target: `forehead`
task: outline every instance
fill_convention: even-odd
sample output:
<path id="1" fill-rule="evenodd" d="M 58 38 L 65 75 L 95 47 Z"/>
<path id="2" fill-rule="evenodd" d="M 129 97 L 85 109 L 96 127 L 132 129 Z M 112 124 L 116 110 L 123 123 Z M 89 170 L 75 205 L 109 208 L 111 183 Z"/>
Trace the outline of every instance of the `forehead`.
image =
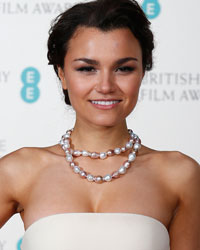
<path id="1" fill-rule="evenodd" d="M 127 56 L 134 53 L 134 56 L 141 56 L 141 48 L 139 42 L 128 28 L 120 28 L 107 31 L 103 31 L 97 28 L 85 27 L 79 27 L 75 32 L 73 36 L 70 40 L 68 46 L 68 52 L 69 56 L 73 54 L 78 56 L 81 54 L 87 56 L 93 56 L 102 54 L 106 54 L 110 56 L 114 55 L 127 54 Z"/>

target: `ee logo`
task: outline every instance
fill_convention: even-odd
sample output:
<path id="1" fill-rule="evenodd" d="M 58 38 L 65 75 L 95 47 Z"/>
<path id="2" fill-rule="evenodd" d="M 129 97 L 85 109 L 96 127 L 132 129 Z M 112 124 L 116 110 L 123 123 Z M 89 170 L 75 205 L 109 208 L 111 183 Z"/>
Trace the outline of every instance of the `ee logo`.
<path id="1" fill-rule="evenodd" d="M 157 17 L 160 13 L 161 8 L 158 0 L 144 0 L 144 3 L 143 1 L 142 7 L 146 15 L 149 19 L 153 19 Z"/>
<path id="2" fill-rule="evenodd" d="M 21 237 L 17 243 L 17 250 L 21 250 L 21 247 L 22 239 Z"/>
<path id="3" fill-rule="evenodd" d="M 37 101 L 40 95 L 40 91 L 37 85 L 39 85 L 38 84 L 40 80 L 40 74 L 38 70 L 36 68 L 32 67 L 29 67 L 24 69 L 21 75 L 21 79 L 23 83 L 24 86 L 23 87 L 21 90 L 21 96 L 24 101 L 28 103 L 32 103 Z"/>

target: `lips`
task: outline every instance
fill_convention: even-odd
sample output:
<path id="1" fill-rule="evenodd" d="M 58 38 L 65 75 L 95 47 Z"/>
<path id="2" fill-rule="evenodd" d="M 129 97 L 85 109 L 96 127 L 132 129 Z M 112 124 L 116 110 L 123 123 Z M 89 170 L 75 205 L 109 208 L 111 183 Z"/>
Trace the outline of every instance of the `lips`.
<path id="1" fill-rule="evenodd" d="M 105 109 L 103 110 L 108 109 L 106 110 L 114 108 L 123 100 L 111 99 L 97 99 L 95 100 L 90 100 L 91 104 L 96 108 L 101 109 Z"/>
<path id="2" fill-rule="evenodd" d="M 105 100 L 101 101 L 103 100 L 99 101 L 101 100 L 91 100 L 91 103 L 99 105 L 101 105 L 105 106 L 106 105 L 107 106 L 115 104 L 120 102 L 120 100 L 110 100 L 112 101 Z"/>

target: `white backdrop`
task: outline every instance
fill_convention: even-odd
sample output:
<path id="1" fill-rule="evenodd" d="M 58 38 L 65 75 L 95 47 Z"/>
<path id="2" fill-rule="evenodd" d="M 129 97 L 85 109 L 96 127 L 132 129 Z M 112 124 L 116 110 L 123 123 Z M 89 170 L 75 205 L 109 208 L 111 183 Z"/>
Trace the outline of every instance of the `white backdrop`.
<path id="1" fill-rule="evenodd" d="M 0 0 L 0 157 L 21 147 L 30 146 L 42 147 L 56 144 L 64 132 L 73 126 L 74 114 L 72 110 L 65 105 L 59 82 L 51 66 L 47 65 L 46 52 L 47 54 L 46 43 L 51 20 L 56 17 L 59 13 L 72 5 L 76 1 L 69 1 L 59 0 L 55 1 L 47 0 Z M 154 54 L 155 65 L 153 70 L 147 74 L 141 87 L 139 101 L 135 110 L 128 118 L 128 125 L 141 137 L 143 145 L 160 150 L 178 150 L 190 156 L 200 163 L 199 149 L 200 107 L 200 68 L 199 64 L 200 52 L 199 48 L 200 40 L 199 28 L 200 24 L 199 14 L 200 4 L 199 0 L 186 1 L 182 0 L 171 1 L 167 0 L 143 0 L 139 1 L 152 23 L 152 28 L 155 35 L 156 47 Z M 23 225 L 19 215 L 14 215 L 0 231 L 0 250 L 20 250 L 20 241 L 24 231 Z"/>

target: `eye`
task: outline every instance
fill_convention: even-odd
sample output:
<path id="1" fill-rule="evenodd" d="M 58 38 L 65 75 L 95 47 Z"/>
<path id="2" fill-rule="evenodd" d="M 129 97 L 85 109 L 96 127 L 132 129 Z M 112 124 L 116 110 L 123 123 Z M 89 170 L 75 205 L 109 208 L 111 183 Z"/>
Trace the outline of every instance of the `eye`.
<path id="1" fill-rule="evenodd" d="M 94 72 L 95 70 L 95 68 L 91 66 L 83 66 L 85 67 L 81 67 L 77 69 L 77 71 L 86 72 Z"/>
<path id="2" fill-rule="evenodd" d="M 134 68 L 129 66 L 124 66 L 117 68 L 116 71 L 126 72 L 130 72 L 134 71 Z"/>

